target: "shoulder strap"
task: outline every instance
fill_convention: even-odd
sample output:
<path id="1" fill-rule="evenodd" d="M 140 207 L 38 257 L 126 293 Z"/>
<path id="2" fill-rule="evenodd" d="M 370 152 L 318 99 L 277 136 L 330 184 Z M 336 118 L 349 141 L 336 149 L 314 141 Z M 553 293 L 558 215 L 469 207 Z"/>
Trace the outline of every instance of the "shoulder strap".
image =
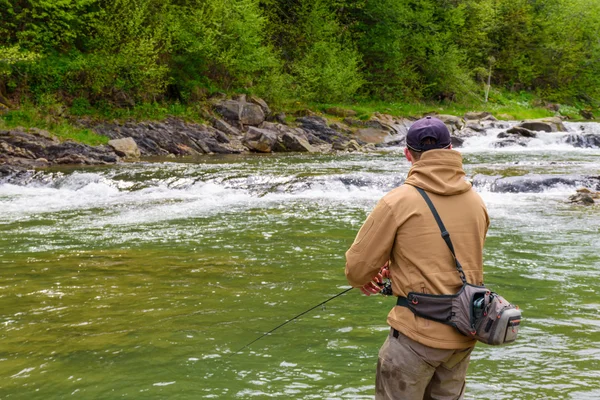
<path id="1" fill-rule="evenodd" d="M 424 190 L 420 188 L 415 186 L 417 190 L 424 199 L 429 207 L 436 221 L 441 232 L 441 235 L 444 240 L 449 248 L 453 256 L 459 274 L 463 284 L 467 283 L 466 277 L 463 270 L 461 265 L 456 256 L 453 245 L 451 241 L 449 232 L 446 229 L 436 209 L 431 200 L 427 194 Z"/>

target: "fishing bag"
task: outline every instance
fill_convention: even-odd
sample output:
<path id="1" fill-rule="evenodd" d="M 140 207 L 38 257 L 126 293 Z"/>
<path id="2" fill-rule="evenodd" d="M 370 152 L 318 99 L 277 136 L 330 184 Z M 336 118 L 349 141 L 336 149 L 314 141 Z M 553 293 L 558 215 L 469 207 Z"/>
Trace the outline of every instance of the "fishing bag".
<path id="1" fill-rule="evenodd" d="M 428 195 L 422 189 L 415 187 L 427 203 L 435 218 L 444 239 L 452 254 L 463 285 L 458 294 L 448 295 L 437 295 L 414 292 L 410 292 L 407 297 L 398 297 L 397 305 L 409 308 L 417 316 L 453 326 L 462 334 L 490 345 L 499 345 L 512 342 L 516 340 L 521 319 L 521 311 L 501 296 L 483 286 L 479 286 L 468 283 L 461 265 L 457 258 L 449 234 Z"/>

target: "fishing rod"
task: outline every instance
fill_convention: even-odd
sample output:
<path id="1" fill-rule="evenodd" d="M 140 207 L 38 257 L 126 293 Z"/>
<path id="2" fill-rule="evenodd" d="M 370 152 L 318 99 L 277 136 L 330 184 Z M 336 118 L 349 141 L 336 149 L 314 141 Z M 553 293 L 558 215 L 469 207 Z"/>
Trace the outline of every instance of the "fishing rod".
<path id="1" fill-rule="evenodd" d="M 254 343 L 285 325 L 294 320 L 311 311 L 344 294 L 353 289 L 352 287 L 351 287 L 333 296 L 328 299 L 305 311 L 288 320 L 262 335 L 233 353 L 230 354 L 230 356 L 237 354 Z"/>
<path id="2" fill-rule="evenodd" d="M 281 324 L 252 341 L 236 351 L 230 354 L 229 357 L 237 354 L 254 343 L 266 336 L 270 334 L 292 321 L 311 311 L 344 294 L 348 292 L 354 288 L 351 287 L 335 295 L 311 308 L 297 315 Z M 389 279 L 384 279 L 383 282 L 376 282 L 381 288 L 380 293 L 385 296 L 391 296 L 392 294 L 391 283 Z"/>

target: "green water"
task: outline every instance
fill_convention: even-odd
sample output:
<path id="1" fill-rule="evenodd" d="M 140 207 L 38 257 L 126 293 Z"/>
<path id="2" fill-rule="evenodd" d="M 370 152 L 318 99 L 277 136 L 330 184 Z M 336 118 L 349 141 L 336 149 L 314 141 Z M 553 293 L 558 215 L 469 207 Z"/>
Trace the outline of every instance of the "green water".
<path id="1" fill-rule="evenodd" d="M 0 399 L 85 399 L 142 398 L 147 399 L 248 398 L 351 399 L 373 398 L 377 351 L 388 333 L 385 318 L 395 300 L 382 297 L 366 298 L 354 290 L 276 331 L 235 355 L 231 353 L 277 325 L 347 288 L 344 276 L 344 254 L 370 209 L 382 195 L 401 182 L 409 167 L 399 154 L 237 157 L 123 165 L 107 168 L 51 171 L 24 186 L 0 184 L 0 264 L 1 270 Z M 498 193 L 480 187 L 492 221 L 485 252 L 485 283 L 524 309 L 525 320 L 518 343 L 500 348 L 477 345 L 468 373 L 467 399 L 600 399 L 600 299 L 596 288 L 600 280 L 600 209 L 572 206 L 564 201 L 575 187 L 553 187 L 538 193 Z M 600 174 L 599 151 L 562 154 L 545 151 L 523 153 L 465 152 L 468 173 L 509 176 L 532 172 Z"/>

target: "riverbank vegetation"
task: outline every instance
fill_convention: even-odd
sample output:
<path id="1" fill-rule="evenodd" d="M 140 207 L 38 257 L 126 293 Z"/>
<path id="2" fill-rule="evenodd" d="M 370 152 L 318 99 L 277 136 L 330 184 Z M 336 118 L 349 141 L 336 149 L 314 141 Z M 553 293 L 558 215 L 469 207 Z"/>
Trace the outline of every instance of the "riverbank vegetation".
<path id="1" fill-rule="evenodd" d="M 366 113 L 377 111 L 411 115 L 434 110 L 451 113 L 469 109 L 484 109 L 516 118 L 554 115 L 558 102 L 564 116 L 577 117 L 580 110 L 596 111 L 600 95 L 600 3 L 587 0 L 365 0 L 355 1 L 293 0 L 65 0 L 60 2 L 0 0 L 0 104 L 9 109 L 20 108 L 21 115 L 9 110 L 3 124 L 37 114 L 41 119 L 54 115 L 52 123 L 62 124 L 67 116 L 79 117 L 152 119 L 172 115 L 199 120 L 202 106 L 216 93 L 252 93 L 264 98 L 277 109 L 289 112 L 299 108 L 325 108 L 324 104 L 338 104 Z"/>

